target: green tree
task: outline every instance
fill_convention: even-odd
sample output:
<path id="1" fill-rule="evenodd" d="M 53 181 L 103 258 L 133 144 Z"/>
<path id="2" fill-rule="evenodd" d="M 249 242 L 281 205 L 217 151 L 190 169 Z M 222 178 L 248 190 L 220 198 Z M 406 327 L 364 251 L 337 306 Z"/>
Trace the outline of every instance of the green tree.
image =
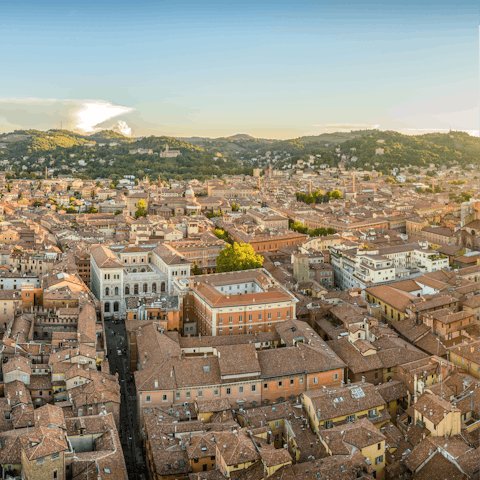
<path id="1" fill-rule="evenodd" d="M 198 266 L 197 262 L 195 260 L 194 265 L 191 270 L 192 274 L 195 275 L 201 275 L 205 273 L 198 267 Z"/>
<path id="2" fill-rule="evenodd" d="M 221 251 L 217 259 L 217 265 L 216 272 L 227 272 L 253 269 L 262 267 L 263 263 L 263 257 L 255 254 L 253 247 L 249 244 L 236 242 L 232 245 L 229 245 Z"/>
<path id="3" fill-rule="evenodd" d="M 221 228 L 218 228 L 214 230 L 214 234 L 218 237 L 217 238 L 221 239 L 225 241 L 228 241 L 228 234 L 225 230 Z"/>
<path id="4" fill-rule="evenodd" d="M 341 193 L 338 189 L 335 190 L 331 192 L 329 192 L 328 191 L 330 198 L 335 199 L 341 199 L 342 196 Z"/>
<path id="5" fill-rule="evenodd" d="M 115 216 L 120 214 L 123 212 L 121 210 L 117 209 L 114 213 Z"/>
<path id="6" fill-rule="evenodd" d="M 135 213 L 135 218 L 144 217 L 146 217 L 148 212 L 146 208 L 147 206 L 146 202 L 142 199 L 137 203 L 137 210 Z"/>
<path id="7" fill-rule="evenodd" d="M 88 210 L 88 213 L 94 214 L 92 213 L 98 213 L 98 209 L 96 209 L 96 208 L 92 206 L 92 208 L 91 206 Z M 67 211 L 68 213 L 68 210 Z"/>

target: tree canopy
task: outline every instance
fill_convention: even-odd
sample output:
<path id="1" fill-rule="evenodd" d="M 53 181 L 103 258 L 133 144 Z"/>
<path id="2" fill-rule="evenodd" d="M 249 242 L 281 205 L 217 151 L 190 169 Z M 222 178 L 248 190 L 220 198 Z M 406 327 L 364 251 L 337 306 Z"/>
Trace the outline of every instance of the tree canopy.
<path id="1" fill-rule="evenodd" d="M 224 249 L 222 250 L 217 258 L 217 265 L 216 272 L 227 272 L 245 270 L 259 268 L 263 266 L 263 257 L 255 254 L 253 247 L 249 244 L 245 243 L 239 243 L 235 242 L 233 245 L 229 245 Z"/>
<path id="2" fill-rule="evenodd" d="M 147 208 L 146 210 L 147 205 L 145 201 L 142 199 L 138 201 L 137 206 L 138 207 L 135 213 L 135 218 L 144 217 L 148 216 L 147 215 Z"/>

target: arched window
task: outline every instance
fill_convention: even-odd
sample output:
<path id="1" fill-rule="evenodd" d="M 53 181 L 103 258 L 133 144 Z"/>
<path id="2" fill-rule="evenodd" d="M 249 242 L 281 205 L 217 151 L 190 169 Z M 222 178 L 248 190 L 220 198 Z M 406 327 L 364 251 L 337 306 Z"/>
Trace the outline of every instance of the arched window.
<path id="1" fill-rule="evenodd" d="M 143 285 L 143 292 L 146 293 L 148 292 L 148 285 L 149 284 L 145 283 Z"/>
<path id="2" fill-rule="evenodd" d="M 115 291 L 115 296 L 118 296 L 119 294 L 119 288 L 117 287 L 115 287 L 114 293 Z"/>
<path id="3" fill-rule="evenodd" d="M 105 292 L 105 296 L 109 296 L 109 289 L 110 288 L 106 287 Z"/>
<path id="4" fill-rule="evenodd" d="M 119 302 L 114 302 L 113 309 L 114 312 L 118 312 L 119 310 Z"/>
<path id="5" fill-rule="evenodd" d="M 130 294 L 130 290 L 129 285 L 126 285 L 125 288 L 125 295 L 129 295 Z"/>
<path id="6" fill-rule="evenodd" d="M 135 284 L 134 287 L 134 294 L 138 294 L 139 293 L 139 289 L 138 284 Z"/>
<path id="7" fill-rule="evenodd" d="M 165 292 L 166 287 L 165 286 L 165 282 L 162 282 L 161 285 L 161 292 Z"/>
<path id="8" fill-rule="evenodd" d="M 143 268 L 142 267 L 141 272 L 145 272 L 146 270 L 147 269 Z"/>
<path id="9" fill-rule="evenodd" d="M 105 313 L 109 313 L 110 311 L 110 303 L 108 302 L 106 302 L 104 306 L 104 311 Z"/>
<path id="10" fill-rule="evenodd" d="M 152 292 L 156 292 L 157 291 L 157 287 L 155 281 L 152 285 Z"/>

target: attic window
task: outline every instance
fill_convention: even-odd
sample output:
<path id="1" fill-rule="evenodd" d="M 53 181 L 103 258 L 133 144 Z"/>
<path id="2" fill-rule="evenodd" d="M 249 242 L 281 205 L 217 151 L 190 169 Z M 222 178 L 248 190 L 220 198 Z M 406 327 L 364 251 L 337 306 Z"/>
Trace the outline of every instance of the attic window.
<path id="1" fill-rule="evenodd" d="M 104 473 L 110 474 L 111 473 L 109 469 L 108 468 L 104 468 Z"/>
<path id="2" fill-rule="evenodd" d="M 207 447 L 206 446 L 202 446 L 201 449 L 202 451 L 206 451 L 207 449 Z"/>
<path id="3" fill-rule="evenodd" d="M 210 372 L 210 365 L 204 365 L 203 367 L 203 371 L 206 372 Z"/>

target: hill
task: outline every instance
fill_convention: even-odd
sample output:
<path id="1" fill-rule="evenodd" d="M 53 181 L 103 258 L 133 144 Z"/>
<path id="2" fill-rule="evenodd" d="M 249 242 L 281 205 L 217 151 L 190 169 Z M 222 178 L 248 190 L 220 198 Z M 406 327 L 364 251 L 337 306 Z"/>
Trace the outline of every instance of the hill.
<path id="1" fill-rule="evenodd" d="M 277 168 L 290 168 L 298 159 L 315 157 L 315 167 L 324 164 L 335 168 L 343 157 L 350 161 L 347 167 L 386 172 L 394 168 L 406 167 L 413 171 L 418 167 L 428 167 L 433 173 L 436 167 L 443 166 L 479 164 L 480 139 L 461 132 L 440 133 L 410 136 L 391 131 L 365 130 L 345 133 L 341 132 L 296 138 L 288 140 L 260 139 L 244 134 L 218 138 L 193 137 L 188 139 L 163 136 L 155 136 L 133 139 L 111 130 L 100 131 L 90 135 L 81 134 L 64 130 L 53 130 L 45 132 L 34 130 L 20 130 L 0 136 L 0 159 L 9 162 L 14 176 L 30 177 L 43 176 L 45 166 L 55 170 L 55 174 L 74 175 L 86 178 L 107 177 L 120 178 L 124 175 L 134 175 L 140 178 L 148 174 L 151 179 L 203 179 L 224 174 L 251 174 L 254 167 L 264 167 L 267 161 L 274 161 Z M 167 143 L 170 149 L 179 149 L 180 155 L 175 158 L 162 158 L 159 154 L 165 150 Z M 152 150 L 153 154 L 142 154 L 138 149 Z"/>
<path id="2" fill-rule="evenodd" d="M 243 166 L 234 158 L 223 158 L 217 161 L 213 153 L 183 140 L 171 137 L 148 137 L 135 140 L 113 131 L 102 131 L 89 135 L 81 134 L 64 130 L 53 130 L 45 132 L 33 130 L 26 130 L 0 136 L 0 160 L 7 161 L 11 168 L 11 175 L 16 178 L 21 177 L 32 178 L 43 177 L 45 166 L 54 170 L 54 175 L 72 175 L 82 178 L 94 178 L 103 177 L 117 180 L 126 175 L 134 175 L 139 179 L 148 175 L 151 181 L 173 179 L 181 180 L 194 178 L 203 179 L 222 174 L 241 174 L 252 173 L 251 168 Z M 164 151 L 168 143 L 169 149 L 180 149 L 180 155 L 174 158 L 163 158 L 159 154 Z M 137 149 L 152 150 L 152 154 L 143 154 Z"/>
<path id="3" fill-rule="evenodd" d="M 388 169 L 405 166 L 410 167 L 428 167 L 431 163 L 437 167 L 442 165 L 451 166 L 456 163 L 464 166 L 479 163 L 479 157 L 480 139 L 463 132 L 438 133 L 413 136 L 405 135 L 391 131 L 382 132 L 375 131 L 365 135 L 342 143 L 340 153 L 357 157 L 356 166 L 363 167 L 367 164 L 378 163 L 377 169 Z M 383 149 L 383 153 L 379 150 L 375 149 Z"/>

